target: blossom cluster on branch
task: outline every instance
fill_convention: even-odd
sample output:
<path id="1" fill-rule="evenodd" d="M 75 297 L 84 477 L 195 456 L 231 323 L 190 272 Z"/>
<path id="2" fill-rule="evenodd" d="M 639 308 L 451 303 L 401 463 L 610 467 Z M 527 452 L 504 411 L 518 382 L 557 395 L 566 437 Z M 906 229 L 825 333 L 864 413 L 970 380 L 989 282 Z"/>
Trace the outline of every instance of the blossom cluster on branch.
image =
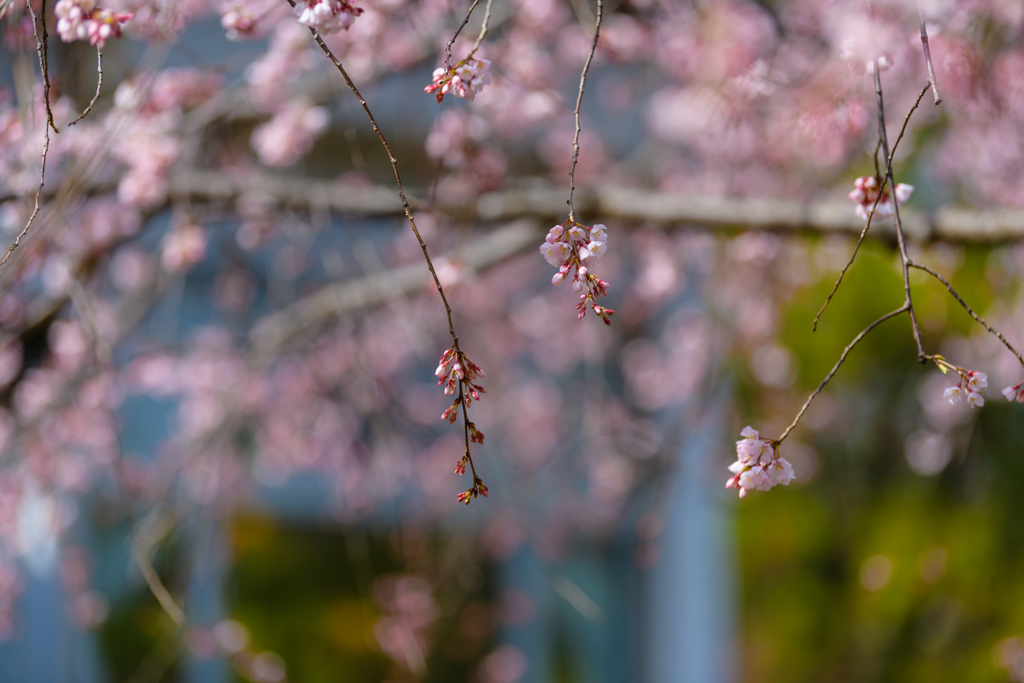
<path id="1" fill-rule="evenodd" d="M 59 0 L 55 6 L 55 12 L 58 18 L 57 29 L 62 40 L 68 42 L 87 40 L 99 49 L 103 48 L 107 39 L 121 36 L 121 25 L 133 18 L 135 13 L 127 12 L 116 12 L 97 6 L 95 0 Z"/>
<path id="2" fill-rule="evenodd" d="M 612 324 L 610 318 L 615 311 L 598 304 L 598 298 L 607 295 L 609 283 L 593 275 L 589 270 L 607 251 L 607 228 L 602 223 L 588 227 L 571 220 L 550 229 L 540 249 L 542 255 L 549 264 L 560 269 L 552 278 L 552 284 L 558 286 L 571 274 L 572 289 L 578 293 L 580 300 L 576 307 L 579 319 L 583 318 L 590 308 L 608 325 Z"/>
<path id="3" fill-rule="evenodd" d="M 792 464 L 779 455 L 777 443 L 761 438 L 759 432 L 748 425 L 740 433 L 744 438 L 736 442 L 737 461 L 730 465 L 729 469 L 733 474 L 726 483 L 726 488 L 737 488 L 741 498 L 746 496 L 749 491 L 754 490 L 767 491 L 777 485 L 787 485 L 796 477 Z"/>

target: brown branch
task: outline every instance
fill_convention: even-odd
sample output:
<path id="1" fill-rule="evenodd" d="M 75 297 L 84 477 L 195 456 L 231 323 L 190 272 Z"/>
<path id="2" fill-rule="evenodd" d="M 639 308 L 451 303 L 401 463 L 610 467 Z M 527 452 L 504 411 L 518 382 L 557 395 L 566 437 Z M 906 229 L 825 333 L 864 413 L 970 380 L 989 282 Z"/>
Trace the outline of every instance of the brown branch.
<path id="1" fill-rule="evenodd" d="M 816 331 L 817 324 L 821 316 L 830 303 L 838 289 L 847 271 L 852 265 L 869 229 L 878 204 L 888 183 L 893 159 L 897 148 L 904 135 L 911 116 L 917 108 L 928 89 L 927 84 L 922 90 L 917 99 L 905 118 L 899 135 L 887 160 L 886 174 L 882 180 L 874 203 L 848 262 L 843 267 L 829 294 L 814 319 L 812 325 L 812 331 Z M 875 152 L 876 177 L 880 174 L 877 163 L 877 154 L 882 143 L 880 136 Z M 895 201 L 895 191 L 893 187 L 892 192 Z"/>
<path id="2" fill-rule="evenodd" d="M 773 231 L 779 233 L 860 235 L 865 221 L 855 215 L 849 199 L 827 198 L 808 201 L 690 195 L 613 186 L 577 191 L 575 201 L 578 213 L 597 219 L 654 225 L 673 230 L 684 226 L 732 234 L 738 229 Z M 256 192 L 275 199 L 280 206 L 302 211 L 313 203 L 340 214 L 404 217 L 404 208 L 392 188 L 359 186 L 299 177 L 258 174 L 234 176 L 220 172 L 192 170 L 173 175 L 170 180 L 171 192 L 194 203 L 233 201 L 247 192 Z M 1024 211 L 1014 209 L 980 210 L 952 207 L 941 207 L 928 213 L 908 208 L 901 212 L 904 235 L 918 243 L 938 241 L 953 243 L 988 244 L 1024 239 Z M 407 195 L 412 210 L 430 208 L 464 222 L 495 223 L 534 217 L 546 221 L 565 215 L 565 190 L 538 183 L 527 183 L 526 187 L 493 192 L 469 200 L 432 203 L 418 197 Z M 894 226 L 873 222 L 869 237 L 895 240 Z M 111 191 L 111 186 L 97 187 L 96 191 Z M 17 198 L 0 196 L 0 201 Z"/>
<path id="3" fill-rule="evenodd" d="M 425 284 L 421 266 L 410 265 L 327 286 L 298 300 L 282 310 L 265 316 L 253 326 L 249 339 L 257 357 L 266 361 L 276 358 L 287 349 L 303 342 L 341 316 L 385 301 L 392 297 L 413 293 L 421 290 Z M 528 220 L 521 220 L 464 246 L 442 257 L 470 270 L 483 269 L 536 243 L 540 233 L 539 223 Z"/>
<path id="4" fill-rule="evenodd" d="M 479 3 L 480 0 L 474 0 L 461 24 L 446 45 L 446 55 L 445 64 L 446 70 L 450 71 L 451 69 L 450 61 L 451 57 L 451 49 L 456 39 L 468 22 L 473 12 Z"/>
<path id="5" fill-rule="evenodd" d="M 965 310 L 974 320 L 980 324 L 990 333 L 1000 340 L 1010 352 L 1014 354 L 1024 368 L 1024 356 L 1013 347 L 1000 332 L 991 326 L 973 310 L 953 288 L 949 282 L 939 273 L 922 264 L 911 261 L 907 265 L 912 268 L 915 268 L 931 275 L 944 285 L 951 295 Z"/>
<path id="6" fill-rule="evenodd" d="M 595 23 L 594 35 L 590 51 L 585 62 L 581 75 L 577 98 L 574 111 L 575 123 L 575 129 L 573 145 L 573 158 L 570 173 L 570 191 L 567 203 L 569 207 L 569 223 L 575 222 L 575 213 L 573 199 L 575 188 L 574 172 L 578 162 L 579 146 L 579 136 L 581 131 L 580 120 L 580 109 L 588 72 L 596 51 L 603 14 L 603 0 L 597 0 L 597 11 Z"/>
<path id="7" fill-rule="evenodd" d="M 90 113 L 98 99 L 100 94 L 103 80 L 102 57 L 102 51 L 97 47 L 97 67 L 98 81 L 94 95 L 85 110 L 73 121 L 69 125 L 69 127 L 74 125 L 84 118 Z"/>
<path id="8" fill-rule="evenodd" d="M 856 345 L 870 332 L 881 323 L 893 317 L 909 310 L 909 306 L 905 304 L 899 308 L 878 318 L 863 330 L 846 346 L 839 359 L 819 385 L 811 394 L 804 403 L 795 418 L 780 436 L 772 442 L 776 445 L 781 444 L 788 436 L 798 423 L 814 398 L 818 395 L 831 380 Z"/>
<path id="9" fill-rule="evenodd" d="M 485 11 L 480 32 L 476 40 L 467 57 L 467 59 L 473 57 L 481 45 L 488 32 L 491 15 L 492 4 L 493 0 L 487 0 L 485 7 Z"/>
<path id="10" fill-rule="evenodd" d="M 458 337 L 455 330 L 451 308 L 428 252 L 427 247 L 417 227 L 408 201 L 406 197 L 396 158 L 365 100 L 338 58 L 333 53 L 316 30 L 310 26 L 310 31 L 318 45 L 335 66 L 344 79 L 349 88 L 359 101 L 375 132 L 386 152 L 395 177 L 398 193 L 402 203 L 405 215 L 418 242 L 432 278 L 444 305 L 454 349 L 458 358 L 461 354 Z M 295 8 L 295 0 L 287 0 L 291 6 Z M 473 461 L 467 449 L 467 457 L 471 465 Z M 463 415 L 468 424 L 468 411 Z"/>
<path id="11" fill-rule="evenodd" d="M 446 45 L 446 56 L 445 63 L 446 71 L 451 71 L 451 66 L 450 62 L 451 56 L 451 50 L 454 43 L 460 33 L 467 24 L 473 12 L 481 0 L 474 0 L 461 24 Z"/>
<path id="12" fill-rule="evenodd" d="M 876 96 L 878 116 L 878 128 L 884 156 L 889 162 L 887 166 L 887 177 L 892 193 L 894 212 L 894 223 L 896 231 L 897 243 L 900 255 L 905 297 L 904 304 L 910 317 L 912 331 L 918 351 L 918 361 L 924 364 L 926 355 L 923 349 L 920 330 L 912 303 L 908 265 L 910 261 L 907 250 L 900 213 L 899 201 L 895 191 L 896 186 L 891 165 L 891 157 L 885 124 L 883 95 L 881 84 L 879 63 L 876 59 L 874 66 L 873 74 Z"/>
<path id="13" fill-rule="evenodd" d="M 416 237 L 436 287 L 441 297 L 445 307 L 449 326 L 449 331 L 454 343 L 457 345 L 458 339 L 454 329 L 451 309 L 448 301 L 429 255 L 426 245 L 416 225 L 412 215 L 410 205 L 406 197 L 396 159 L 387 141 L 362 95 L 341 63 L 314 28 L 310 27 L 310 31 L 318 45 L 339 71 L 349 88 L 357 98 L 368 118 L 374 131 L 386 152 L 395 177 L 399 196 L 401 200 L 404 212 Z M 291 6 L 295 8 L 295 0 L 287 0 Z"/>
<path id="14" fill-rule="evenodd" d="M 921 41 L 928 74 L 928 81 L 933 93 L 934 104 L 939 105 L 942 101 L 937 88 L 937 84 L 931 55 L 923 10 L 919 0 L 918 7 Z"/>
<path id="15" fill-rule="evenodd" d="M 41 27 L 41 37 L 35 28 L 36 16 L 31 6 L 31 0 L 25 0 L 33 22 L 38 53 L 43 82 L 43 91 L 44 103 L 47 115 L 47 124 L 56 134 L 60 133 L 55 125 L 49 97 L 50 85 L 48 74 L 48 36 L 46 24 L 46 0 L 41 1 L 39 20 Z"/>
<path id="16" fill-rule="evenodd" d="M 0 266 L 5 265 L 11 255 L 18 247 L 23 239 L 28 233 L 40 211 L 41 205 L 40 201 L 44 185 L 46 164 L 50 141 L 49 132 L 50 128 L 59 133 L 53 123 L 52 113 L 50 109 L 49 96 L 48 61 L 46 49 L 45 2 L 43 2 L 41 12 L 42 22 L 38 20 L 31 4 L 31 0 L 27 0 L 26 5 L 33 21 L 33 26 L 37 47 L 37 54 L 44 85 L 44 101 L 48 119 L 44 127 L 43 135 L 44 139 L 41 157 L 41 165 L 39 185 L 35 196 L 33 210 L 23 229 L 18 235 L 0 262 Z M 39 24 L 42 23 L 42 34 L 40 36 Z"/>

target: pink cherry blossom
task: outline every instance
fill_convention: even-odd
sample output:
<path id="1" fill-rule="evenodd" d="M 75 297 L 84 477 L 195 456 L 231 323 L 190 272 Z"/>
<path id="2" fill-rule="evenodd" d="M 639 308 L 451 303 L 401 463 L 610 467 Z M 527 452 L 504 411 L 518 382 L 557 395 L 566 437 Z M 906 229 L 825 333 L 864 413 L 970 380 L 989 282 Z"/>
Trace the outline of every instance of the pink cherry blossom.
<path id="1" fill-rule="evenodd" d="M 434 71 L 432 84 L 423 89 L 426 93 L 435 94 L 437 102 L 443 101 L 444 95 L 451 93 L 471 101 L 482 91 L 483 87 L 491 83 L 491 77 L 489 71 L 491 61 L 484 59 L 467 58 L 450 69 L 439 68 Z"/>
<path id="2" fill-rule="evenodd" d="M 877 198 L 878 203 L 874 213 L 880 217 L 892 216 L 895 210 L 895 205 L 887 187 L 882 190 L 880 200 L 879 195 L 880 182 L 876 177 L 870 176 L 857 177 L 855 184 L 855 189 L 849 193 L 849 198 L 857 205 L 856 214 L 866 220 Z M 901 204 L 909 200 L 914 190 L 913 186 L 905 184 L 896 184 L 896 200 Z"/>
<path id="3" fill-rule="evenodd" d="M 349 29 L 355 19 L 363 13 L 363 9 L 355 6 L 346 0 L 301 0 L 296 3 L 295 11 L 299 23 L 327 35 Z"/>
<path id="4" fill-rule="evenodd" d="M 778 454 L 777 444 L 761 438 L 759 432 L 748 425 L 741 432 L 742 439 L 736 442 L 737 461 L 729 465 L 728 470 L 734 474 L 726 481 L 726 488 L 738 488 L 740 498 L 745 497 L 750 490 L 768 490 L 777 485 L 787 485 L 794 479 L 795 475 L 792 465 Z"/>

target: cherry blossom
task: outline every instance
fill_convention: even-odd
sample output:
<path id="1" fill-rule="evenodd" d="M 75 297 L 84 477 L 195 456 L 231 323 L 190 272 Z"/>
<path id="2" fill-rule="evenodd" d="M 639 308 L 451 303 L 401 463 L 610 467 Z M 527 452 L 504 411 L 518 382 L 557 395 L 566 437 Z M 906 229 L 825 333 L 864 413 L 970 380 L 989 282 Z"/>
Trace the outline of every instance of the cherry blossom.
<path id="1" fill-rule="evenodd" d="M 876 201 L 878 202 L 875 212 L 876 216 L 884 217 L 893 215 L 895 208 L 893 200 L 887 188 L 881 190 L 881 198 L 879 199 L 879 187 L 881 183 L 878 178 L 871 176 L 863 176 L 857 178 L 855 182 L 855 189 L 849 193 L 849 197 L 857 205 L 856 214 L 863 219 L 867 218 Z M 896 185 L 896 200 L 902 204 L 909 200 L 914 190 L 913 186 L 901 183 Z"/>
<path id="2" fill-rule="evenodd" d="M 1012 402 L 1015 400 L 1019 403 L 1024 403 L 1024 381 L 1023 383 L 1006 387 L 1001 393 L 1008 401 Z"/>
<path id="3" fill-rule="evenodd" d="M 64 43 L 79 40 L 89 40 L 90 44 L 102 49 L 109 37 L 120 37 L 122 24 L 134 17 L 134 13 L 118 13 L 96 6 L 95 0 L 59 0 L 55 7 L 55 12 L 58 18 L 57 31 Z"/>
<path id="4" fill-rule="evenodd" d="M 327 35 L 349 29 L 355 19 L 363 13 L 363 9 L 357 7 L 345 0 L 301 0 L 297 4 L 295 10 L 299 23 Z"/>
<path id="5" fill-rule="evenodd" d="M 740 432 L 744 438 L 736 442 L 737 461 L 730 465 L 729 469 L 733 474 L 726 483 L 726 488 L 738 488 L 740 498 L 745 497 L 750 490 L 758 490 L 767 491 L 777 485 L 788 485 L 796 476 L 791 464 L 779 455 L 777 445 L 771 441 L 761 438 L 759 432 L 748 425 Z"/>
<path id="6" fill-rule="evenodd" d="M 560 269 L 552 278 L 552 284 L 558 287 L 571 272 L 573 290 L 580 294 L 580 301 L 577 305 L 578 318 L 582 319 L 590 307 L 608 326 L 614 310 L 598 305 L 597 300 L 602 296 L 606 296 L 609 283 L 591 274 L 588 267 L 596 264 L 607 251 L 607 228 L 602 223 L 588 227 L 569 220 L 550 229 L 540 249 L 541 255 L 551 265 Z"/>
<path id="7" fill-rule="evenodd" d="M 458 63 L 450 69 L 438 68 L 433 73 L 433 83 L 425 88 L 425 92 L 432 94 L 436 92 L 436 100 L 440 103 L 445 95 L 451 92 L 458 96 L 471 101 L 482 91 L 483 87 L 492 83 L 489 71 L 491 62 L 485 59 L 468 58 Z"/>
<path id="8" fill-rule="evenodd" d="M 966 397 L 966 401 L 972 408 L 984 406 L 984 399 L 981 392 L 987 385 L 987 374 L 982 372 L 968 370 L 951 364 L 940 356 L 934 356 L 933 360 L 944 374 L 952 371 L 957 373 L 959 380 L 956 385 L 945 389 L 943 396 L 949 400 L 951 404 L 956 404 Z M 1007 391 L 1013 392 L 1013 387 L 1003 391 L 1003 395 L 1007 397 Z"/>

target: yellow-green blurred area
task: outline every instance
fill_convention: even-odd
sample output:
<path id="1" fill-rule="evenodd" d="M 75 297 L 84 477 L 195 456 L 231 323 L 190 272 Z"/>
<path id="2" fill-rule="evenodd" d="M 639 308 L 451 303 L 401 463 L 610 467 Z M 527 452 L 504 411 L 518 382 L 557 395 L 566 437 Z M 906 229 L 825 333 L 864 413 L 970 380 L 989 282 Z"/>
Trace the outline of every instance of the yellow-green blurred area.
<path id="1" fill-rule="evenodd" d="M 922 404 L 945 401 L 940 392 L 922 392 L 925 375 L 937 370 L 918 365 L 909 320 L 904 314 L 877 327 L 852 353 L 823 396 L 831 411 L 844 417 L 797 430 L 797 438 L 814 449 L 816 469 L 811 481 L 746 497 L 737 507 L 736 525 L 742 578 L 740 654 L 743 681 L 865 681 L 922 682 L 1006 681 L 1016 653 L 1014 637 L 1024 632 L 1024 502 L 1019 489 L 1024 476 L 1024 422 L 1018 405 L 1005 402 L 991 378 L 983 409 L 954 406 L 969 419 L 937 428 L 953 447 L 946 461 L 916 473 L 908 460 L 915 430 L 922 428 Z M 780 414 L 787 421 L 830 369 L 847 343 L 874 319 L 902 305 L 902 279 L 894 251 L 882 245 L 865 245 L 814 334 L 810 323 L 833 284 L 832 274 L 802 291 L 784 310 L 780 337 L 798 360 L 799 371 L 791 394 L 762 388 L 743 372 L 738 407 L 745 419 Z M 1012 301 L 1018 286 L 1001 269 L 1002 250 L 942 248 L 927 252 L 922 260 L 941 261 L 956 268 L 950 283 L 983 315 L 993 300 Z M 946 339 L 984 333 L 939 283 L 918 272 L 911 279 L 926 352 L 939 353 Z M 995 357 L 979 358 L 989 368 Z"/>
<path id="2" fill-rule="evenodd" d="M 227 542 L 231 550 L 225 600 L 231 620 L 221 624 L 237 625 L 245 651 L 261 653 L 286 667 L 287 680 L 310 682 L 373 682 L 390 680 L 451 681 L 471 680 L 472 671 L 492 642 L 496 627 L 488 568 L 463 561 L 459 540 L 441 539 L 417 530 L 388 532 L 386 526 L 371 530 L 366 527 L 286 523 L 269 517 L 247 516 L 230 521 Z M 116 607 L 104 629 L 104 644 L 118 680 L 193 681 L 178 651 L 176 630 L 148 591 Z M 400 667 L 381 648 L 390 639 L 379 629 L 396 615 L 423 639 L 418 642 L 397 643 L 391 653 L 410 654 Z M 221 648 L 204 647 L 202 630 L 191 627 L 184 641 L 193 660 L 222 655 L 224 633 L 210 632 L 210 643 Z M 420 571 L 439 570 L 444 574 L 430 577 L 438 582 L 416 593 L 400 583 Z M 229 657 L 233 669 L 227 677 L 238 682 L 273 678 L 249 675 L 248 662 Z M 166 552 L 160 569 L 174 565 L 174 547 Z M 172 583 L 175 576 L 161 571 Z"/>

